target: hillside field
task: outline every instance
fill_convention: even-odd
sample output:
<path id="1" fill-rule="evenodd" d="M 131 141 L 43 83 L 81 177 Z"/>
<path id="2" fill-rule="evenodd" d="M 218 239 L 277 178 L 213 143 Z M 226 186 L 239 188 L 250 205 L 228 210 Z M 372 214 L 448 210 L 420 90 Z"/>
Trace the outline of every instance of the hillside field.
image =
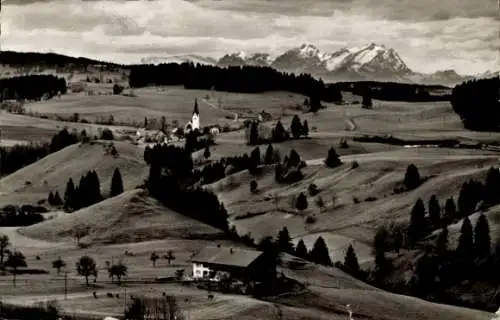
<path id="1" fill-rule="evenodd" d="M 426 204 L 434 193 L 442 204 L 450 196 L 456 197 L 464 181 L 474 178 L 483 182 L 488 168 L 499 165 L 499 154 L 491 151 L 453 148 L 409 148 L 379 143 L 353 142 L 352 137 L 364 135 L 391 135 L 406 139 L 454 138 L 469 142 L 487 142 L 499 139 L 500 134 L 471 132 L 464 129 L 448 103 L 411 103 L 375 101 L 371 111 L 351 102 L 360 98 L 346 95 L 347 103 L 343 105 L 328 104 L 316 114 L 302 113 L 293 107 L 303 103 L 304 96 L 282 92 L 259 94 L 239 94 L 185 89 L 178 87 L 133 89 L 134 96 L 104 94 L 91 96 L 84 93 L 73 93 L 46 101 L 26 104 L 27 112 L 68 117 L 75 113 L 90 121 L 111 116 L 119 122 L 142 122 L 145 117 L 158 118 L 165 116 L 169 124 L 176 120 L 182 124 L 190 119 L 195 98 L 199 106 L 202 126 L 217 123 L 234 123 L 234 113 L 240 118 L 255 117 L 262 109 L 272 114 L 273 120 L 266 124 L 272 126 L 280 118 L 287 129 L 294 114 L 309 122 L 310 137 L 272 145 L 284 156 L 294 148 L 306 163 L 303 180 L 292 184 L 276 184 L 273 166 L 262 167 L 262 174 L 252 177 L 247 170 L 238 172 L 205 187 L 215 192 L 228 211 L 230 224 L 235 226 L 240 235 L 249 234 L 257 241 L 266 236 L 275 236 L 286 225 L 295 244 L 302 239 L 310 250 L 319 235 L 325 239 L 332 261 L 343 261 L 346 248 L 352 243 L 362 267 L 369 267 L 373 262 L 372 241 L 377 227 L 393 222 L 407 221 L 415 201 L 421 197 Z M 248 296 L 216 293 L 213 300 L 208 300 L 207 291 L 174 283 L 160 283 L 153 281 L 158 277 L 171 277 L 179 268 L 191 273 L 191 254 L 207 245 L 220 244 L 236 248 L 245 246 L 223 237 L 221 231 L 166 208 L 139 188 L 150 171 L 143 158 L 144 146 L 125 139 L 112 141 L 120 154 L 116 158 L 105 152 L 105 145 L 110 142 L 100 140 L 72 145 L 0 179 L 0 204 L 35 204 L 47 198 L 50 191 L 63 193 L 69 177 L 76 182 L 89 170 L 95 170 L 99 177 L 103 196 L 109 195 L 112 172 L 119 167 L 124 183 L 125 193 L 71 213 L 65 213 L 50 207 L 53 217 L 41 223 L 26 227 L 0 227 L 0 234 L 8 235 L 14 249 L 24 252 L 30 269 L 46 270 L 44 274 L 19 274 L 14 288 L 11 274 L 0 275 L 0 293 L 2 301 L 21 305 L 55 299 L 66 312 L 103 318 L 108 315 L 120 316 L 130 294 L 160 297 L 163 292 L 176 296 L 188 319 L 293 319 L 346 319 L 345 304 L 353 305 L 354 319 L 390 320 L 395 319 L 464 319 L 491 320 L 492 313 L 436 304 L 383 291 L 354 278 L 335 267 L 322 267 L 285 254 L 279 271 L 307 286 L 303 292 L 265 300 L 258 300 Z M 49 140 L 52 135 L 64 127 L 96 133 L 106 126 L 121 136 L 134 135 L 135 129 L 129 126 L 113 126 L 65 122 L 0 111 L 1 139 L 21 141 Z M 244 130 L 217 134 L 210 158 L 202 160 L 203 149 L 192 157 L 204 162 L 251 152 L 256 147 L 247 145 Z M 99 272 L 96 283 L 86 288 L 84 279 L 76 274 L 75 263 L 84 254 L 96 259 Z M 425 182 L 417 189 L 395 194 L 394 189 L 401 185 L 407 166 L 412 163 L 416 165 Z M 128 276 L 123 286 L 110 283 L 105 261 L 123 261 L 128 267 Z M 58 275 L 51 265 L 59 256 L 66 261 L 68 274 L 68 296 L 64 300 L 64 275 Z M 336 168 L 327 168 L 323 162 L 331 146 L 335 148 L 343 164 Z M 500 237 L 498 206 L 488 210 L 493 238 Z M 161 258 L 154 267 L 149 259 L 152 252 L 163 255 L 171 249 L 177 258 L 170 263 Z M 307 195 L 308 207 L 301 212 L 292 205 L 292 199 L 302 192 Z M 82 247 L 77 245 L 71 233 L 79 226 L 89 227 L 89 233 L 81 239 Z M 258 182 L 258 193 L 250 193 L 249 183 L 253 178 Z M 317 186 L 320 194 L 313 196 L 307 194 L 310 183 Z M 314 205 L 318 196 L 325 201 L 325 209 Z M 91 85 L 107 92 L 111 85 Z M 108 292 L 119 293 L 119 298 L 106 298 Z M 338 147 L 345 137 L 348 143 L 347 149 Z M 449 228 L 455 238 L 458 224 Z M 264 154 L 268 144 L 264 144 L 259 151 Z M 91 296 L 95 290 L 98 300 Z"/>

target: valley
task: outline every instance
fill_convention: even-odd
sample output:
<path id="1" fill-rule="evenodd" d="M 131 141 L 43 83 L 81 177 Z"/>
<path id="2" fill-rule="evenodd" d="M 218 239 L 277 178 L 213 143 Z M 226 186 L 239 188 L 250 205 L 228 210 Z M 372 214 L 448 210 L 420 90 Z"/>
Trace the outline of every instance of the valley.
<path id="1" fill-rule="evenodd" d="M 8 250 L 24 254 L 26 265 L 14 270 L 9 267 L 0 278 L 1 304 L 28 307 L 40 302 L 55 301 L 63 314 L 74 319 L 102 319 L 107 316 L 121 317 L 134 296 L 159 299 L 174 297 L 185 319 L 346 319 L 349 304 L 355 319 L 464 319 L 490 320 L 498 307 L 497 284 L 484 279 L 459 282 L 449 286 L 458 298 L 447 305 L 432 292 L 413 298 L 397 285 L 413 288 L 414 265 L 443 229 L 439 226 L 420 238 L 418 244 L 384 252 L 395 268 L 384 280 L 357 277 L 341 266 L 350 245 L 354 249 L 360 268 L 368 274 L 375 274 L 377 256 L 374 252 L 374 239 L 382 227 L 408 225 L 415 203 L 422 198 L 426 208 L 432 195 L 438 199 L 444 219 L 446 201 L 451 198 L 460 206 L 459 195 L 465 182 L 472 180 L 488 183 L 491 169 L 500 167 L 500 153 L 492 149 L 468 148 L 463 145 L 494 145 L 500 138 L 500 132 L 466 130 L 449 101 L 411 102 L 374 100 L 369 109 L 360 103 L 364 97 L 343 91 L 341 103 L 322 101 L 320 109 L 309 113 L 309 96 L 282 90 L 253 93 L 225 92 L 221 90 L 187 89 L 181 85 L 155 85 L 132 88 L 114 72 L 73 71 L 69 73 L 51 73 L 65 78 L 69 86 L 84 88 L 39 101 L 22 101 L 23 112 L 15 113 L 3 107 L 0 113 L 2 157 L 12 144 L 54 144 L 54 136 L 64 129 L 77 140 L 58 150 L 53 150 L 12 172 L 3 173 L 0 182 L 0 201 L 3 215 L 8 215 L 6 206 L 44 206 L 43 221 L 28 225 L 0 226 L 0 234 L 9 238 Z M 293 284 L 293 290 L 276 294 L 241 294 L 207 289 L 192 282 L 192 257 L 205 247 L 218 245 L 232 250 L 263 249 L 259 244 L 268 237 L 275 238 L 286 227 L 294 252 L 282 252 L 276 272 Z M 179 185 L 196 178 L 197 192 L 212 192 L 227 213 L 228 231 L 221 228 L 207 216 L 219 214 L 218 210 L 206 208 L 213 203 L 199 195 L 175 188 L 168 179 L 155 181 L 155 165 L 161 166 L 157 177 L 168 176 L 164 171 L 174 172 Z M 308 123 L 308 133 L 276 142 L 249 143 L 253 123 L 259 123 L 259 131 L 276 130 L 278 122 L 291 133 L 295 116 Z M 187 161 L 174 151 L 191 143 L 187 124 L 193 125 L 193 110 L 198 110 L 200 129 L 208 128 L 199 138 L 213 139 L 213 144 L 198 145 L 188 152 L 192 167 L 185 181 L 180 172 Z M 488 218 L 492 252 L 500 233 L 499 203 L 481 207 L 479 200 L 467 214 L 473 227 L 481 213 Z M 92 203 L 69 206 L 69 178 L 75 183 L 75 194 L 89 195 L 93 187 L 83 177 L 94 170 L 98 177 L 99 197 Z M 460 145 L 450 147 L 405 145 L 365 141 L 363 137 L 390 137 L 411 141 L 455 139 Z M 310 252 L 320 236 L 333 265 L 325 265 L 300 256 L 298 248 L 301 241 Z M 276 166 L 289 164 L 294 157 L 292 149 L 299 155 L 301 179 L 277 181 Z M 447 224 L 450 253 L 456 248 L 464 217 Z M 89 285 L 75 266 L 84 255 L 95 261 L 95 274 L 89 274 Z M 418 187 L 404 188 L 408 167 L 413 164 L 419 169 Z M 109 275 L 110 265 L 123 264 L 128 268 L 120 283 Z M 238 167 L 236 158 L 245 154 L 259 161 L 255 168 L 251 167 L 252 159 Z M 340 162 L 334 166 L 325 162 L 332 147 Z M 114 192 L 116 169 L 120 172 L 122 186 L 118 195 Z M 266 162 L 269 145 L 280 162 Z M 48 196 L 57 192 L 63 203 L 49 203 Z M 60 271 L 53 264 L 59 258 L 66 262 Z M 152 149 L 156 142 L 164 143 L 166 149 Z M 307 198 L 305 207 L 297 204 L 300 196 Z M 121 93 L 114 92 L 114 84 L 123 86 Z M 90 80 L 99 77 L 109 78 L 111 82 Z M 109 129 L 113 138 L 102 134 Z M 175 129 L 186 132 L 177 137 Z M 210 169 L 223 164 L 223 170 Z M 492 297 L 482 299 L 481 293 Z"/>

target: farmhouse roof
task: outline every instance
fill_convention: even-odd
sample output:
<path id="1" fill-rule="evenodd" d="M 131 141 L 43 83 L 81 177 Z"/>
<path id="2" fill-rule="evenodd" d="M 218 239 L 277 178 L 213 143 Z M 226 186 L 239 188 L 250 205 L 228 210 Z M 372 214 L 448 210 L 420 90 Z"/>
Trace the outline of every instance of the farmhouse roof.
<path id="1" fill-rule="evenodd" d="M 195 254 L 191 259 L 192 262 L 224 265 L 228 266 L 243 267 L 247 267 L 260 256 L 264 253 L 263 252 L 254 250 L 242 249 L 238 248 L 220 247 L 216 247 L 210 246 L 204 248 Z"/>

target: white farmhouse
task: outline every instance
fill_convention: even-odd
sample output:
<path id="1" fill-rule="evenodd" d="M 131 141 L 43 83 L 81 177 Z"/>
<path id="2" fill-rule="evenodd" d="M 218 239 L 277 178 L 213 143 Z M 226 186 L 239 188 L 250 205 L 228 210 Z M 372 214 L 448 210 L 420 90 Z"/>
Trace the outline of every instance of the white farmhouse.
<path id="1" fill-rule="evenodd" d="M 217 246 L 218 247 L 209 246 L 202 249 L 191 258 L 191 262 L 193 263 L 193 279 L 208 279 L 217 281 L 220 280 L 219 273 L 229 273 L 233 276 L 240 277 L 244 277 L 261 270 L 262 264 L 262 260 L 261 258 L 264 252 L 239 248 L 232 248 Z"/>

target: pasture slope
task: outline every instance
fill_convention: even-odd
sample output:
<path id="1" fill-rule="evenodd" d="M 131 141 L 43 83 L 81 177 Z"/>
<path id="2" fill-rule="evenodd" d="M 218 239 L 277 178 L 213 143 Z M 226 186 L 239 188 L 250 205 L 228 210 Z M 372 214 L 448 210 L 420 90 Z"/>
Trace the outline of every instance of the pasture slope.
<path id="1" fill-rule="evenodd" d="M 491 152 L 479 152 L 475 150 L 435 149 L 408 149 L 404 150 L 365 154 L 341 156 L 344 164 L 332 170 L 317 160 L 310 161 L 311 164 L 302 170 L 305 176 L 299 183 L 288 185 L 280 185 L 275 182 L 272 168 L 265 169 L 261 175 L 253 177 L 246 171 L 235 174 L 206 187 L 218 192 L 221 201 L 225 203 L 231 221 L 242 234 L 250 233 L 257 241 L 267 235 L 276 236 L 281 227 L 286 226 L 295 242 L 303 239 L 310 249 L 317 236 L 324 236 L 334 261 L 343 260 L 346 247 L 352 242 L 361 263 L 372 260 L 371 243 L 377 227 L 392 222 L 407 221 L 412 207 L 418 198 L 422 198 L 426 203 L 434 193 L 441 202 L 452 196 L 456 198 L 463 182 L 473 178 L 483 182 L 488 168 L 498 165 L 498 156 Z M 412 162 L 418 167 L 421 176 L 429 178 L 420 187 L 413 191 L 395 194 L 393 189 L 400 185 L 403 180 L 406 168 Z M 308 196 L 308 208 L 301 212 L 295 209 L 291 202 L 301 191 Z M 318 187 L 319 194 L 313 197 L 308 195 L 308 187 L 312 183 Z M 255 195 L 250 192 L 249 183 L 254 178 L 258 184 L 258 191 Z M 315 204 L 317 197 L 322 197 L 326 207 L 321 210 Z M 306 217 L 314 217 L 314 223 L 306 223 Z M 353 169 L 351 163 L 356 160 L 360 166 Z M 496 229 L 492 228 L 492 239 L 496 234 Z"/>
<path id="2" fill-rule="evenodd" d="M 174 275 L 177 269 L 190 270 L 189 258 L 193 252 L 208 244 L 241 245 L 221 238 L 218 230 L 162 207 L 141 190 L 135 189 L 147 175 L 147 168 L 143 160 L 143 149 L 130 143 L 114 141 L 120 155 L 117 159 L 104 153 L 103 142 L 70 146 L 0 180 L 0 202 L 7 204 L 36 202 L 57 189 L 62 196 L 68 177 L 76 181 L 89 170 L 97 170 L 103 193 L 107 194 L 113 170 L 119 167 L 127 192 L 71 214 L 59 214 L 50 220 L 25 228 L 4 228 L 0 232 L 10 235 L 13 247 L 24 252 L 30 267 L 49 271 L 42 275 L 18 275 L 18 286 L 13 288 L 10 277 L 0 276 L 0 292 L 5 302 L 24 304 L 55 299 L 68 312 L 99 317 L 122 314 L 126 293 L 161 296 L 162 291 L 176 296 L 189 319 L 323 319 L 346 320 L 345 304 L 352 304 L 355 319 L 465 319 L 490 320 L 493 315 L 485 312 L 435 304 L 417 299 L 384 292 L 355 279 L 336 268 L 325 268 L 286 255 L 279 271 L 307 285 L 305 292 L 264 301 L 242 296 L 215 294 L 215 300 L 207 300 L 206 291 L 174 284 L 152 283 L 155 277 Z M 412 205 L 420 197 L 426 201 L 434 193 L 441 201 L 450 196 L 456 196 L 462 183 L 469 178 L 483 179 L 487 168 L 498 163 L 498 156 L 490 152 L 450 149 L 406 149 L 379 144 L 349 142 L 348 149 L 337 149 L 339 139 L 356 135 L 392 133 L 396 136 L 455 138 L 484 141 L 497 138 L 496 134 L 472 133 L 464 131 L 446 103 L 415 104 L 375 101 L 374 110 L 367 110 L 355 105 L 331 105 L 315 114 L 300 115 L 309 122 L 311 138 L 287 142 L 278 147 L 283 155 L 294 147 L 307 162 L 304 180 L 291 185 L 275 184 L 272 168 L 266 168 L 260 176 L 252 177 L 246 172 L 240 172 L 208 186 L 218 194 L 228 210 L 231 222 L 241 234 L 250 233 L 257 240 L 266 235 L 276 236 L 282 226 L 287 226 L 295 242 L 303 238 L 309 248 L 319 235 L 324 236 L 334 261 L 342 260 L 346 246 L 353 243 L 361 263 L 371 263 L 371 240 L 377 227 L 388 222 L 407 219 Z M 190 118 L 194 98 L 198 98 L 202 124 L 226 120 L 227 114 L 254 115 L 264 109 L 282 120 L 287 128 L 294 113 L 292 106 L 303 102 L 302 96 L 285 93 L 269 93 L 256 95 L 234 94 L 166 87 L 133 90 L 136 97 L 71 94 L 64 97 L 26 106 L 30 111 L 68 115 L 78 112 L 82 118 L 113 116 L 122 121 L 166 116 L 168 121 L 186 121 Z M 245 146 L 243 131 L 218 135 L 212 159 L 250 151 L 254 147 Z M 88 289 L 73 268 L 81 255 L 90 255 L 96 260 L 99 272 L 97 283 Z M 415 163 L 427 181 L 414 191 L 393 195 L 393 189 L 401 183 L 408 163 Z M 300 213 L 291 206 L 291 198 L 306 190 L 311 183 L 316 184 L 326 205 L 324 210 L 314 207 L 314 197 L 308 197 L 309 207 Z M 105 262 L 121 260 L 129 267 L 129 274 L 125 288 L 107 281 Z M 50 129 L 60 122 L 17 115 L 1 114 L 17 119 L 21 126 Z M 64 300 L 64 279 L 51 268 L 51 262 L 59 256 L 66 261 L 68 268 L 68 299 Z M 334 146 L 345 163 L 332 170 L 321 163 L 330 146 Z M 81 240 L 87 247 L 79 248 L 71 238 L 71 229 L 82 224 L 89 227 L 91 233 Z M 172 249 L 176 258 L 171 264 L 161 258 L 154 267 L 149 259 L 153 250 L 162 255 Z M 258 181 L 258 193 L 250 194 L 249 182 L 252 178 Z M 104 298 L 107 292 L 120 293 L 120 298 Z M 352 161 L 360 162 L 359 168 L 351 168 Z M 96 291 L 100 298 L 94 300 L 91 291 Z M 39 241 L 43 245 L 32 247 L 33 241 Z M 313 217 L 314 223 L 306 223 L 307 217 Z M 226 110 L 215 109 L 210 103 Z"/>
<path id="3" fill-rule="evenodd" d="M 101 141 L 87 143 L 78 143 L 67 147 L 17 171 L 12 174 L 0 179 L 0 203 L 7 204 L 36 204 L 39 200 L 46 199 L 50 191 L 59 193 L 63 197 L 68 179 L 72 178 L 75 184 L 78 184 L 81 176 L 86 174 L 90 170 L 95 170 L 99 177 L 101 185 L 101 191 L 104 196 L 108 196 L 112 176 L 116 167 L 121 173 L 125 189 L 132 189 L 142 183 L 147 174 L 148 170 L 143 158 L 143 149 L 126 141 L 112 141 L 119 153 L 116 158 L 106 152 L 105 146 L 111 142 Z"/>
<path id="4" fill-rule="evenodd" d="M 215 124 L 234 120 L 234 112 L 240 115 L 253 116 L 263 110 L 278 115 L 290 106 L 303 103 L 305 96 L 284 92 L 267 93 L 256 95 L 248 94 L 217 92 L 208 90 L 186 90 L 182 87 L 175 86 L 133 89 L 133 95 L 111 95 L 111 87 L 108 94 L 96 95 L 87 95 L 83 93 L 71 93 L 63 96 L 59 99 L 54 99 L 26 105 L 26 109 L 31 112 L 43 114 L 54 114 L 66 116 L 70 116 L 75 113 L 88 120 L 95 120 L 100 117 L 106 119 L 111 115 L 119 122 L 143 122 L 145 117 L 159 119 L 164 115 L 170 123 L 175 120 L 182 124 L 190 121 L 195 99 L 197 99 L 202 123 L 206 124 Z"/>
<path id="5" fill-rule="evenodd" d="M 109 198 L 99 203 L 53 219 L 21 229 L 20 232 L 24 235 L 35 238 L 53 241 L 67 240 L 72 237 L 72 232 L 76 226 L 84 226 L 89 228 L 89 233 L 81 242 L 90 243 L 102 242 L 107 243 L 131 243 L 168 238 L 182 238 L 215 239 L 223 235 L 219 230 L 184 216 L 166 208 L 152 198 L 146 195 L 147 191 L 140 189 L 126 191 L 115 197 Z"/>

